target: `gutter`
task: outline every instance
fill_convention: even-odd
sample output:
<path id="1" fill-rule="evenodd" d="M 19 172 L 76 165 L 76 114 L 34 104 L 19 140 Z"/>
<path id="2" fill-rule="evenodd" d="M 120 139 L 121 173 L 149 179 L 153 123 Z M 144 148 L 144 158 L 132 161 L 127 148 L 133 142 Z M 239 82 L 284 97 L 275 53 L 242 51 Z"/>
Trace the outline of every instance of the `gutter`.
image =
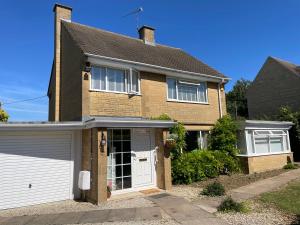
<path id="1" fill-rule="evenodd" d="M 158 69 L 173 72 L 186 74 L 190 75 L 194 75 L 206 77 L 221 80 L 222 83 L 227 82 L 232 79 L 230 78 L 223 78 L 211 75 L 186 71 L 174 69 L 166 67 L 158 66 L 150 64 L 142 63 L 134 61 L 126 60 L 115 58 L 98 55 L 93 54 L 89 53 L 84 53 L 86 56 L 95 58 L 109 60 L 117 62 L 129 63 L 130 64 L 143 66 Z"/>
<path id="2" fill-rule="evenodd" d="M 218 83 L 218 98 L 219 112 L 220 118 L 224 117 L 223 116 L 222 106 L 221 91 L 221 86 L 224 82 L 225 83 L 223 79 L 221 79 L 223 80 Z"/>

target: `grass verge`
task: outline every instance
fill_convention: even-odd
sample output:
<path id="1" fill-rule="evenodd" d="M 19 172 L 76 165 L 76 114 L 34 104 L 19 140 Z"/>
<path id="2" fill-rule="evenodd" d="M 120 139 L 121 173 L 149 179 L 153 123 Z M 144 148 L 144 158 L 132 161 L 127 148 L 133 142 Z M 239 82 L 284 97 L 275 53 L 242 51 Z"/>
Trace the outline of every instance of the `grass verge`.
<path id="1" fill-rule="evenodd" d="M 270 203 L 281 209 L 286 212 L 294 214 L 300 216 L 300 181 L 294 181 L 289 184 L 285 187 L 277 191 L 262 194 L 261 198 L 260 199 L 265 203 Z"/>

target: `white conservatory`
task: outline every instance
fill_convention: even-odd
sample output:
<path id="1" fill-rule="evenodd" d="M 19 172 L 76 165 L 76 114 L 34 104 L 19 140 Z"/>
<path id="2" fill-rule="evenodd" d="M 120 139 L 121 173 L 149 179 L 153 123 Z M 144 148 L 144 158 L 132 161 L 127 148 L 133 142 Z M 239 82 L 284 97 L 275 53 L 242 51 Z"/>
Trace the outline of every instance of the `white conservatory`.
<path id="1" fill-rule="evenodd" d="M 289 137 L 289 130 L 293 124 L 292 122 L 270 121 L 248 120 L 240 122 L 239 126 L 237 147 L 240 149 L 240 157 L 247 173 L 262 172 L 268 170 L 277 169 L 281 168 L 288 162 L 293 160 L 293 155 L 291 151 Z"/>

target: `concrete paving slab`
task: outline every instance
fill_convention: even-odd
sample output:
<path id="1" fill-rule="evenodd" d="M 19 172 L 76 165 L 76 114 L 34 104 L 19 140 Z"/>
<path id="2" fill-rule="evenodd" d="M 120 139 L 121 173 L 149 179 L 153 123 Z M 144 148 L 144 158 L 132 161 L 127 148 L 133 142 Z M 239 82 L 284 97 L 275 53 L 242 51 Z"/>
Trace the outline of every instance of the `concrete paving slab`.
<path id="1" fill-rule="evenodd" d="M 123 222 L 130 221 L 134 220 L 136 212 L 136 208 L 126 208 L 124 209 L 118 209 L 110 210 L 110 213 L 108 215 L 107 222 L 114 222 L 118 221 Z"/>
<path id="2" fill-rule="evenodd" d="M 0 224 L 7 225 L 26 225 L 30 224 L 30 222 L 36 217 L 34 216 L 21 216 L 17 217 L 13 217 L 7 220 Z"/>
<path id="3" fill-rule="evenodd" d="M 11 218 L 8 217 L 0 217 L 0 224 L 1 224 L 8 220 L 9 219 Z"/>
<path id="4" fill-rule="evenodd" d="M 50 225 L 54 224 L 54 220 L 57 218 L 51 214 L 45 214 L 47 215 L 39 216 L 34 216 L 34 217 L 30 222 L 29 224 L 32 225 Z"/>
<path id="5" fill-rule="evenodd" d="M 160 209 L 159 207 L 144 207 L 142 208 L 137 208 L 134 220 L 137 221 L 155 220 L 163 219 L 161 214 Z"/>
<path id="6" fill-rule="evenodd" d="M 102 223 L 107 221 L 108 220 L 108 216 L 110 212 L 110 210 L 94 210 L 92 211 L 88 211 L 83 214 L 80 218 L 79 220 L 79 224 L 88 223 Z"/>
<path id="7" fill-rule="evenodd" d="M 157 198 L 156 196 L 151 196 L 147 198 L 155 203 L 170 216 L 174 219 L 179 223 L 184 224 L 188 224 L 215 225 L 223 225 L 227 224 L 226 222 L 216 217 L 212 214 L 194 205 L 183 198 L 182 197 L 172 196 L 168 195 L 170 196 L 161 197 Z"/>
<path id="8" fill-rule="evenodd" d="M 217 212 L 217 208 L 221 203 L 224 198 L 225 197 L 218 198 L 214 197 L 216 198 L 202 199 L 201 199 L 197 201 L 193 202 L 196 205 L 202 209 L 210 213 L 214 213 Z"/>
<path id="9" fill-rule="evenodd" d="M 96 210 L 81 212 L 73 212 L 53 214 L 48 214 L 29 216 L 21 216 L 9 218 L 5 220 L 0 221 L 0 225 L 49 225 L 80 224 L 88 224 L 108 222 L 118 222 L 139 221 L 158 220 L 162 218 L 161 212 L 159 207 L 147 207 L 143 208 L 128 208 L 116 209 Z"/>
<path id="10" fill-rule="evenodd" d="M 75 224 L 79 223 L 80 218 L 84 215 L 85 212 L 69 212 L 71 213 L 67 213 L 53 214 L 54 217 L 56 217 L 54 221 L 53 220 L 53 224 Z M 45 218 L 45 215 L 41 215 L 41 216 Z M 39 225 L 41 224 L 37 224 L 35 225 Z"/>

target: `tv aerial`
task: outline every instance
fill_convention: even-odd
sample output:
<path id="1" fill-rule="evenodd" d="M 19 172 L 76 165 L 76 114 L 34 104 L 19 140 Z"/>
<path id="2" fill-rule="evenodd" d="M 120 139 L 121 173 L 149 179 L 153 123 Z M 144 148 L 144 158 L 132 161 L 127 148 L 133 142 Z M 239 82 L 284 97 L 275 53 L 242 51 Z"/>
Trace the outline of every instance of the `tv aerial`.
<path id="1" fill-rule="evenodd" d="M 130 12 L 123 16 L 123 18 L 130 16 L 135 16 L 136 18 L 136 26 L 138 30 L 139 28 L 139 15 L 144 11 L 142 7 L 140 7 Z"/>

